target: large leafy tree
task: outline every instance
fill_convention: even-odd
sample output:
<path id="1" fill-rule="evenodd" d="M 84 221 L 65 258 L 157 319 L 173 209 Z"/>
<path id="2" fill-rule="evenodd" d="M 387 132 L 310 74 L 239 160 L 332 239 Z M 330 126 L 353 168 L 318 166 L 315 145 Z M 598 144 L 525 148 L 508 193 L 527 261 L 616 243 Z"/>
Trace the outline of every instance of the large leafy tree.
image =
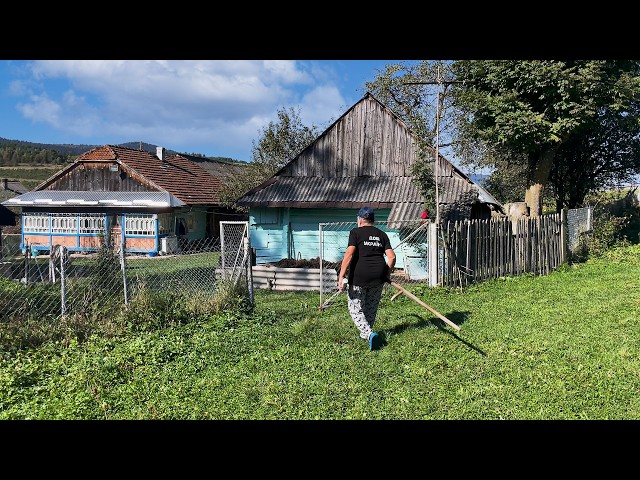
<path id="1" fill-rule="evenodd" d="M 553 176 L 560 205 L 565 203 L 567 187 L 573 185 L 569 175 L 581 170 L 587 175 L 599 172 L 604 165 L 610 165 L 607 175 L 636 170 L 637 173 L 637 144 L 640 127 L 637 114 L 640 97 L 640 62 L 629 60 L 575 60 L 567 61 L 545 60 L 518 61 L 514 60 L 463 60 L 452 62 L 451 69 L 460 83 L 454 84 L 452 89 L 458 114 L 456 118 L 460 138 L 474 139 L 484 146 L 485 158 L 520 159 L 527 167 L 527 187 L 525 198 L 532 215 L 541 215 L 544 188 Z M 614 126 L 624 128 L 624 133 L 610 130 Z M 622 158 L 627 167 L 616 169 Z M 622 142 L 624 146 L 614 145 L 613 137 Z M 589 189 L 593 186 L 585 182 L 582 187 Z M 611 161 L 602 161 L 602 153 Z"/>
<path id="2" fill-rule="evenodd" d="M 604 110 L 596 125 L 583 135 L 572 138 L 558 150 L 550 176 L 549 183 L 553 190 L 557 210 L 564 208 L 574 208 L 582 206 L 587 195 L 599 189 L 612 188 L 633 182 L 635 176 L 640 170 L 640 137 L 637 124 L 640 113 L 636 104 L 626 116 L 620 116 Z"/>
<path id="3" fill-rule="evenodd" d="M 235 202 L 247 192 L 273 175 L 312 142 L 319 135 L 319 126 L 305 126 L 301 118 L 299 109 L 292 107 L 287 108 L 281 107 L 277 112 L 278 120 L 269 122 L 261 131 L 259 139 L 252 142 L 252 160 L 247 166 L 242 176 L 236 177 L 233 182 L 224 187 L 221 192 L 221 204 L 231 207 L 235 206 Z"/>

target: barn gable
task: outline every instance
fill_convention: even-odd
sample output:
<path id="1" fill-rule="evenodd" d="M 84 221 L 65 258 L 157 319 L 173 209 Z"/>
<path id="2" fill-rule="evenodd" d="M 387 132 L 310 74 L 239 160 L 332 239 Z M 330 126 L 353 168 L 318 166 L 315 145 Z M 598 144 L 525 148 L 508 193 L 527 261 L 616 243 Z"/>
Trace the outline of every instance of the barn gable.
<path id="1" fill-rule="evenodd" d="M 358 208 L 365 203 L 377 208 L 390 208 L 389 219 L 401 218 L 418 218 L 423 208 L 424 199 L 412 175 L 412 169 L 419 158 L 419 149 L 415 135 L 401 119 L 368 92 L 363 98 L 349 109 L 308 146 L 270 178 L 241 197 L 237 203 L 243 207 L 347 208 Z M 439 160 L 440 205 L 455 205 L 459 202 L 488 204 L 500 208 L 500 204 L 492 196 L 440 155 Z"/>

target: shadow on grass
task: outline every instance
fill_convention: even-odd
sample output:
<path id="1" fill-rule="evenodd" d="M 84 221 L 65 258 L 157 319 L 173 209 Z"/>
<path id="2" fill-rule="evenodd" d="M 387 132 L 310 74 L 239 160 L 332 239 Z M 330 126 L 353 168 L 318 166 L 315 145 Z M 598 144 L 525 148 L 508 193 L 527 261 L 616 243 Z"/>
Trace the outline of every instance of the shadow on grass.
<path id="1" fill-rule="evenodd" d="M 428 326 L 433 325 L 441 331 L 451 336 L 483 356 L 488 356 L 485 352 L 462 338 L 454 331 L 452 331 L 451 327 L 443 321 L 437 317 L 426 319 L 422 316 L 415 314 L 410 315 L 418 319 L 418 323 L 404 323 L 386 331 L 397 335 L 409 329 L 415 329 L 424 328 Z M 463 325 L 470 312 L 453 312 L 444 316 L 446 316 L 449 320 L 459 326 Z"/>

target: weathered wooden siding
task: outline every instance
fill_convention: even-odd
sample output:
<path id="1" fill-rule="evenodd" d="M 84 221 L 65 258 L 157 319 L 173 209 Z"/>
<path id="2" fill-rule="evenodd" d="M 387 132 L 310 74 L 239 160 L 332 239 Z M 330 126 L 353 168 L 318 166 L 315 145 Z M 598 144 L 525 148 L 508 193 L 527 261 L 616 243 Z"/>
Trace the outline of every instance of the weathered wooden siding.
<path id="1" fill-rule="evenodd" d="M 308 176 L 328 178 L 365 176 L 380 177 L 411 176 L 411 168 L 417 157 L 416 147 L 409 131 L 403 123 L 393 115 L 386 114 L 382 105 L 371 98 L 367 98 L 355 106 L 336 122 L 336 124 L 299 155 L 296 160 L 287 165 L 280 176 Z"/>
<path id="2" fill-rule="evenodd" d="M 47 186 L 46 190 L 89 191 L 129 191 L 133 192 L 142 191 L 157 191 L 157 189 L 144 184 L 130 176 L 120 169 L 116 163 L 95 162 L 97 163 L 82 163 L 54 181 L 51 185 Z"/>

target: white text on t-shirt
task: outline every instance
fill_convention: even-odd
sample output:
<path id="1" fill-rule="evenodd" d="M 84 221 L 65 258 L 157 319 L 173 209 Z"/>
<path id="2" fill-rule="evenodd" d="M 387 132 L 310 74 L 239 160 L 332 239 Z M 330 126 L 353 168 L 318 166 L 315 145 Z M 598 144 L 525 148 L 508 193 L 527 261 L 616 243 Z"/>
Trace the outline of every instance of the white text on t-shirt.
<path id="1" fill-rule="evenodd" d="M 380 247 L 383 245 L 382 244 L 379 237 L 375 236 L 369 236 L 369 240 L 367 241 L 368 240 L 363 241 L 363 245 L 366 246 Z"/>

